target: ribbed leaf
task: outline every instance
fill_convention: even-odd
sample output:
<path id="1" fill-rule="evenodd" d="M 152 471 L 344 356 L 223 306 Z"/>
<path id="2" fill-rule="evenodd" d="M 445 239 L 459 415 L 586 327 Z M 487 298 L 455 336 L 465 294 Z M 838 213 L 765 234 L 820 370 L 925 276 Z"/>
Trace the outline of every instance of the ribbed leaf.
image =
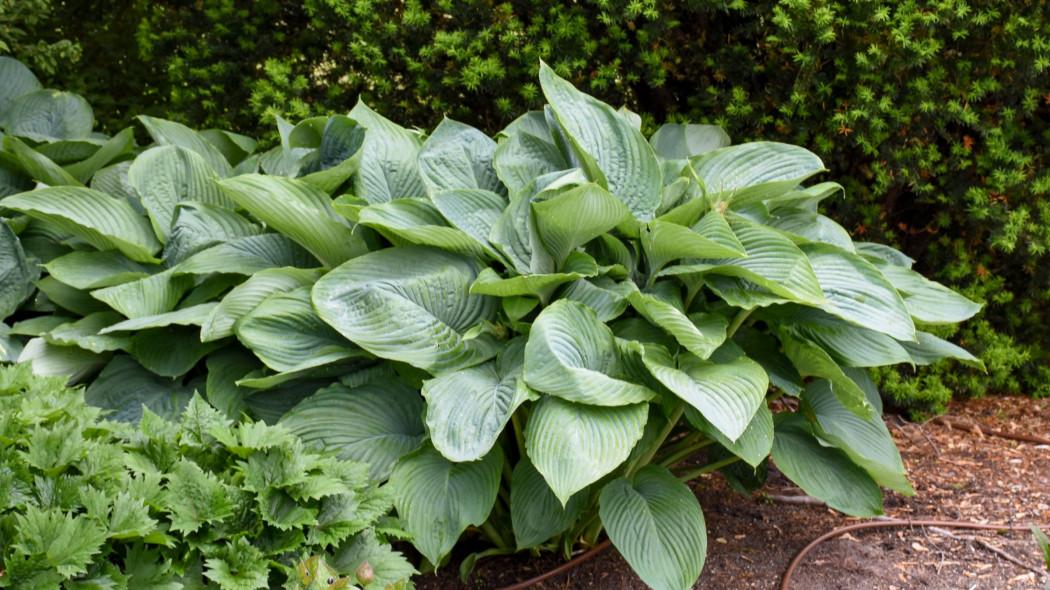
<path id="1" fill-rule="evenodd" d="M 821 444 L 813 434 L 813 425 L 799 414 L 783 413 L 774 418 L 775 434 L 772 451 L 773 460 L 781 471 L 808 494 L 825 502 L 832 508 L 853 516 L 872 518 L 882 514 L 882 495 L 877 483 L 859 467 L 853 463 L 843 451 Z"/>
<path id="2" fill-rule="evenodd" d="M 27 176 L 39 182 L 52 187 L 63 186 L 70 186 L 83 187 L 82 183 L 56 163 L 13 136 L 4 136 L 2 140 L 4 151 L 9 152 L 11 157 L 8 161 L 8 168 L 15 164 L 18 168 L 17 172 L 22 172 Z"/>
<path id="3" fill-rule="evenodd" d="M 697 411 L 688 406 L 685 413 L 686 419 L 705 435 L 715 440 L 724 447 L 753 467 L 758 467 L 770 454 L 774 437 L 773 416 L 767 405 L 763 403 L 759 407 L 747 427 L 735 441 L 728 438 Z"/>
<path id="4" fill-rule="evenodd" d="M 332 268 L 367 251 L 363 238 L 354 234 L 346 219 L 335 212 L 328 195 L 310 186 L 291 179 L 258 175 L 242 175 L 220 182 L 221 186 L 231 198 L 269 226 L 293 239 L 317 257 L 327 268 Z"/>
<path id="5" fill-rule="evenodd" d="M 657 346 L 646 346 L 643 361 L 651 374 L 688 404 L 695 408 L 730 440 L 736 441 L 748 426 L 759 407 L 763 405 L 769 382 L 766 373 L 759 364 L 743 356 L 725 363 L 715 364 L 681 356 L 677 369 L 665 349 Z"/>
<path id="6" fill-rule="evenodd" d="M 517 407 L 529 397 L 529 392 L 519 374 L 499 375 L 495 361 L 480 365 L 444 374 L 423 383 L 422 393 L 427 401 L 426 420 L 433 445 L 445 457 L 454 462 L 474 461 L 484 457 L 491 449 Z"/>
<path id="7" fill-rule="evenodd" d="M 568 530 L 582 514 L 586 506 L 587 494 L 585 489 L 573 495 L 565 505 L 556 497 L 541 474 L 534 467 L 528 457 L 521 457 L 513 471 L 510 489 L 510 506 L 513 531 L 518 549 L 533 548 L 554 536 Z"/>
<path id="8" fill-rule="evenodd" d="M 258 271 L 241 284 L 233 288 L 211 312 L 202 324 L 201 341 L 216 340 L 233 335 L 233 327 L 235 322 L 255 308 L 271 294 L 291 291 L 300 287 L 312 285 L 322 275 L 321 271 L 292 268 L 275 268 Z"/>
<path id="9" fill-rule="evenodd" d="M 192 396 L 193 391 L 184 387 L 177 382 L 157 376 L 145 369 L 130 357 L 116 356 L 106 367 L 84 393 L 84 399 L 89 404 L 112 412 L 109 418 L 125 422 L 136 422 L 141 419 L 144 406 L 154 413 L 166 418 L 173 419 L 180 415 Z"/>
<path id="10" fill-rule="evenodd" d="M 174 378 L 184 375 L 209 353 L 217 348 L 217 343 L 200 343 L 196 327 L 171 325 L 166 327 L 147 329 L 136 331 L 132 337 L 129 352 L 144 368 L 157 375 Z"/>
<path id="11" fill-rule="evenodd" d="M 431 194 L 431 201 L 443 217 L 453 226 L 470 236 L 483 248 L 491 252 L 497 251 L 488 239 L 493 229 L 498 222 L 502 213 L 508 204 L 505 198 L 498 194 L 490 191 L 477 189 L 438 191 Z"/>
<path id="12" fill-rule="evenodd" d="M 191 150 L 176 146 L 165 146 L 148 149 L 135 159 L 128 172 L 129 181 L 136 191 L 144 208 L 148 211 L 159 239 L 166 244 L 174 221 L 176 204 L 185 201 L 201 202 L 233 209 L 234 202 L 225 195 L 216 183 L 219 177 L 203 158 Z"/>
<path id="13" fill-rule="evenodd" d="M 374 252 L 349 261 L 320 279 L 313 288 L 313 304 L 322 319 L 356 344 L 378 356 L 402 361 L 435 373 L 473 365 L 492 357 L 496 352 L 494 340 L 483 333 L 475 337 L 467 332 L 480 323 L 494 319 L 497 301 L 493 298 L 469 293 L 469 287 L 482 267 L 476 260 L 440 250 L 418 247 L 405 247 Z"/>
<path id="14" fill-rule="evenodd" d="M 218 149 L 231 165 L 236 165 L 254 152 L 258 146 L 258 142 L 250 137 L 219 129 L 207 129 L 198 132 L 199 136 L 205 139 Z"/>
<path id="15" fill-rule="evenodd" d="M 640 314 L 654 324 L 665 330 L 675 338 L 677 342 L 699 358 L 705 359 L 725 341 L 728 322 L 723 315 L 697 314 L 695 318 L 687 316 L 674 306 L 653 296 L 635 290 L 627 297 L 632 307 Z"/>
<path id="16" fill-rule="evenodd" d="M 106 334 L 118 331 L 133 331 L 177 325 L 186 326 L 201 326 L 217 306 L 217 302 L 209 302 L 165 313 L 149 316 L 145 316 L 126 320 L 111 324 L 101 330 L 100 334 Z"/>
<path id="17" fill-rule="evenodd" d="M 418 134 L 409 131 L 376 113 L 360 100 L 348 115 L 367 129 L 358 177 L 355 182 L 356 195 L 373 204 L 401 198 L 422 197 L 427 195 L 417 163 L 417 157 L 421 144 Z"/>
<path id="18" fill-rule="evenodd" d="M 593 183 L 588 183 L 532 203 L 537 231 L 544 246 L 554 259 L 556 267 L 560 268 L 570 253 L 578 247 L 614 228 L 630 216 L 631 212 L 607 190 Z"/>
<path id="19" fill-rule="evenodd" d="M 424 184 L 431 195 L 438 191 L 460 189 L 479 189 L 505 194 L 507 190 L 500 181 L 493 166 L 493 157 L 497 147 L 496 142 L 473 127 L 445 118 L 441 122 L 422 146 L 418 155 L 418 165 Z"/>
<path id="20" fill-rule="evenodd" d="M 243 412 L 247 412 L 248 408 L 244 401 L 245 397 L 252 393 L 250 389 L 237 386 L 236 382 L 249 373 L 259 368 L 259 362 L 254 355 L 236 346 L 229 346 L 218 350 L 209 355 L 206 360 L 207 374 L 205 388 L 209 403 L 229 418 L 238 419 Z"/>
<path id="21" fill-rule="evenodd" d="M 964 364 L 982 370 L 986 370 L 984 362 L 960 347 L 926 332 L 917 331 L 918 342 L 901 342 L 900 344 L 908 353 L 912 362 L 919 365 L 928 365 L 949 358 L 957 359 Z"/>
<path id="22" fill-rule="evenodd" d="M 226 208 L 199 202 L 185 201 L 176 205 L 171 229 L 163 253 L 163 258 L 166 265 L 173 266 L 182 262 L 192 255 L 214 246 L 262 233 L 263 228 L 235 212 Z"/>
<path id="23" fill-rule="evenodd" d="M 272 233 L 236 239 L 229 242 L 213 246 L 190 257 L 172 269 L 176 274 L 188 274 L 205 275 L 213 273 L 227 273 L 250 275 L 265 269 L 286 267 L 307 268 L 316 268 L 319 264 L 317 259 L 291 239 L 281 234 Z"/>
<path id="24" fill-rule="evenodd" d="M 402 458 L 392 472 L 389 485 L 397 496 L 395 506 L 406 531 L 412 535 L 411 542 L 431 563 L 438 564 L 452 549 L 462 532 L 470 525 L 479 526 L 486 521 L 496 499 L 504 456 L 498 447 L 481 461 L 466 463 L 452 463 L 431 447 L 424 448 Z"/>
<path id="25" fill-rule="evenodd" d="M 648 140 L 656 152 L 666 159 L 671 160 L 682 160 L 703 154 L 713 150 L 730 146 L 730 138 L 721 126 L 715 125 L 685 124 L 675 124 L 670 123 L 662 125 Z"/>
<path id="26" fill-rule="evenodd" d="M 4 199 L 3 206 L 24 213 L 33 218 L 46 221 L 102 250 L 116 249 L 132 260 L 139 262 L 155 262 L 153 256 L 160 248 L 147 220 L 134 211 L 128 203 L 92 189 L 73 187 L 53 187 L 16 195 Z"/>
<path id="27" fill-rule="evenodd" d="M 655 590 L 689 590 L 698 579 L 704 565 L 707 544 L 706 525 L 700 505 L 692 491 L 669 471 L 661 466 L 650 465 L 643 468 L 631 479 L 619 478 L 607 484 L 600 495 L 600 517 L 614 545 L 644 582 Z"/>
<path id="28" fill-rule="evenodd" d="M 533 406 L 525 431 L 526 453 L 564 507 L 575 493 L 605 476 L 627 459 L 635 445 L 642 436 L 648 416 L 648 404 L 644 403 L 613 407 L 605 407 L 571 403 L 549 395 Z"/>
<path id="29" fill-rule="evenodd" d="M 49 343 L 61 346 L 75 346 L 97 353 L 131 349 L 131 342 L 130 337 L 126 335 L 102 335 L 100 331 L 124 318 L 117 313 L 110 311 L 91 313 L 77 321 L 55 327 L 48 333 L 43 333 L 43 338 Z"/>
<path id="30" fill-rule="evenodd" d="M 828 312 L 863 327 L 889 335 L 900 340 L 915 340 L 915 328 L 904 302 L 894 288 L 872 264 L 858 255 L 846 252 L 836 247 L 822 244 L 806 244 L 802 248 L 812 265 L 828 303 L 820 307 Z"/>
<path id="31" fill-rule="evenodd" d="M 129 126 L 107 141 L 87 158 L 69 165 L 67 169 L 69 173 L 82 183 L 87 183 L 99 169 L 107 165 L 115 159 L 131 151 L 134 147 L 134 130 Z"/>
<path id="32" fill-rule="evenodd" d="M 179 146 L 195 152 L 203 158 L 211 168 L 222 177 L 227 177 L 231 175 L 232 171 L 230 164 L 220 151 L 210 142 L 195 131 L 179 123 L 162 119 L 141 115 L 137 117 L 153 140 L 160 146 Z"/>
<path id="33" fill-rule="evenodd" d="M 892 265 L 910 269 L 915 261 L 895 248 L 883 244 L 868 242 L 855 242 L 854 247 L 856 251 L 870 261 L 876 264 L 877 267 L 881 267 L 880 261 Z M 888 277 L 888 273 L 883 273 Z"/>
<path id="34" fill-rule="evenodd" d="M 45 296 L 47 301 L 72 312 L 77 315 L 85 315 L 95 312 L 108 310 L 107 306 L 93 297 L 89 292 L 71 287 L 48 276 L 40 279 L 35 282 L 38 291 Z"/>
<path id="35" fill-rule="evenodd" d="M 0 362 L 9 363 L 17 362 L 18 358 L 24 349 L 21 340 L 10 332 L 10 328 L 5 324 L 0 321 Z"/>
<path id="36" fill-rule="evenodd" d="M 578 157 L 590 156 L 603 173 L 609 192 L 626 205 L 636 219 L 643 222 L 651 221 L 660 202 L 662 176 L 655 152 L 639 131 L 632 126 L 608 105 L 577 90 L 568 82 L 560 78 L 545 64 L 541 62 L 540 81 L 544 94 L 565 131 L 583 152 Z"/>
<path id="37" fill-rule="evenodd" d="M 522 296 L 536 296 L 544 300 L 548 300 L 558 285 L 598 275 L 599 271 L 597 264 L 590 256 L 581 252 L 572 252 L 562 267 L 562 272 L 546 274 L 530 274 L 501 278 L 491 267 L 483 269 L 469 289 L 471 293 L 503 297 Z"/>
<path id="38" fill-rule="evenodd" d="M 861 467 L 876 481 L 882 485 L 906 495 L 914 495 L 915 491 L 909 482 L 899 451 L 880 414 L 876 414 L 866 420 L 858 417 L 839 402 L 832 392 L 832 383 L 825 380 L 815 380 L 807 385 L 802 395 L 803 400 L 813 412 L 817 422 L 815 433 L 818 438 L 845 452 L 854 463 Z"/>
<path id="39" fill-rule="evenodd" d="M 172 311 L 181 298 L 193 285 L 192 277 L 175 275 L 171 269 L 147 277 L 118 285 L 92 291 L 91 295 L 130 318 L 140 318 L 162 314 Z"/>
<path id="40" fill-rule="evenodd" d="M 93 374 L 106 364 L 112 356 L 108 353 L 100 354 L 74 346 L 62 346 L 50 344 L 41 338 L 33 338 L 26 343 L 17 360 L 20 363 L 30 363 L 34 374 L 45 376 L 68 376 L 70 384 L 80 383 L 86 376 Z"/>
<path id="41" fill-rule="evenodd" d="M 802 377 L 818 377 L 826 379 L 834 385 L 833 392 L 842 404 L 864 420 L 873 416 L 873 409 L 864 392 L 823 349 L 816 345 L 793 337 L 786 330 L 781 330 L 780 337 L 785 355 L 790 359 Z"/>
<path id="42" fill-rule="evenodd" d="M 338 452 L 341 458 L 370 464 L 370 478 L 378 481 L 385 480 L 400 457 L 419 448 L 426 434 L 422 419 L 424 403 L 418 392 L 395 379 L 388 379 L 351 388 L 341 385 L 334 385 L 321 390 L 296 406 L 281 419 L 281 424 L 293 431 L 306 443 L 320 444 L 326 448 Z"/>
<path id="43" fill-rule="evenodd" d="M 733 242 L 727 243 L 715 236 L 705 237 L 702 233 L 675 223 L 656 220 L 646 225 L 642 230 L 641 237 L 642 247 L 652 269 L 659 270 L 670 261 L 691 258 L 741 258 L 746 256 L 743 246 L 737 241 L 735 235 L 728 231 Z M 704 218 L 721 218 L 721 215 L 713 214 Z M 730 229 L 726 223 L 726 230 Z"/>
<path id="44" fill-rule="evenodd" d="M 525 350 L 525 381 L 534 389 L 574 402 L 604 406 L 621 406 L 649 400 L 656 394 L 647 387 L 618 378 L 623 371 L 611 329 L 599 321 L 591 309 L 579 303 L 560 299 L 548 307 L 535 319 Z"/>
<path id="45" fill-rule="evenodd" d="M 904 303 L 910 315 L 919 321 L 928 324 L 952 324 L 964 321 L 976 314 L 984 305 L 973 302 L 939 283 L 929 280 L 912 270 L 889 264 L 877 264 L 878 269 L 901 294 L 904 298 Z M 902 338 L 909 340 L 913 338 Z"/>
<path id="46" fill-rule="evenodd" d="M 598 277 L 590 279 L 581 279 L 571 282 L 560 294 L 560 298 L 578 302 L 584 304 L 595 312 L 600 322 L 606 323 L 618 317 L 626 310 L 628 303 L 626 296 L 632 292 L 634 285 L 628 282 L 618 283 L 607 277 Z"/>
<path id="47" fill-rule="evenodd" d="M 855 251 L 852 240 L 848 232 L 839 224 L 827 217 L 808 210 L 787 207 L 776 209 L 773 213 L 768 225 L 782 231 L 799 237 L 805 240 L 833 245 L 851 253 Z"/>
<path id="48" fill-rule="evenodd" d="M 0 199 L 16 193 L 32 190 L 36 184 L 19 163 L 17 158 L 11 154 L 0 151 Z"/>
<path id="49" fill-rule="evenodd" d="M 499 177 L 509 190 L 510 195 L 515 195 L 522 191 L 535 178 L 551 173 L 564 170 L 570 167 L 552 141 L 544 121 L 543 126 L 544 134 L 537 135 L 524 129 L 509 135 L 509 137 L 501 142 L 494 155 L 493 163 Z"/>
<path id="50" fill-rule="evenodd" d="M 733 341 L 743 349 L 748 357 L 759 363 L 768 374 L 771 384 L 789 395 L 798 396 L 801 392 L 803 385 L 801 377 L 790 360 L 782 353 L 779 341 L 774 336 L 743 326 L 734 334 Z"/>
<path id="51" fill-rule="evenodd" d="M 82 97 L 74 93 L 43 89 L 27 93 L 14 100 L 7 111 L 6 130 L 9 135 L 25 137 L 40 142 L 88 137 L 91 133 L 94 122 L 93 110 L 88 102 Z"/>
<path id="52" fill-rule="evenodd" d="M 908 362 L 912 361 L 909 354 L 896 340 L 885 334 L 856 326 L 816 309 L 800 309 L 783 319 L 781 325 L 793 336 L 813 343 L 821 347 L 839 364 L 854 367 L 873 367 Z"/>
<path id="53" fill-rule="evenodd" d="M 824 170 L 823 164 L 817 156 L 798 146 L 772 142 L 754 142 L 715 150 L 690 160 L 692 168 L 703 183 L 710 198 L 727 200 L 735 207 L 767 200 L 774 200 L 791 190 L 808 178 Z"/>
<path id="54" fill-rule="evenodd" d="M 311 304 L 309 287 L 301 287 L 292 291 L 272 294 L 236 322 L 234 331 L 240 341 L 269 367 L 280 372 L 295 371 L 318 366 L 364 354 L 361 350 L 351 344 L 316 315 Z"/>
<path id="55" fill-rule="evenodd" d="M 370 205 L 360 210 L 358 218 L 359 223 L 375 229 L 396 243 L 399 238 L 410 243 L 426 246 L 434 246 L 442 249 L 480 257 L 483 251 L 476 240 L 458 228 L 450 227 L 432 202 L 424 198 L 406 198 Z"/>
<path id="56" fill-rule="evenodd" d="M 14 313 L 20 305 L 33 291 L 32 281 L 34 277 L 27 262 L 24 251 L 18 238 L 4 220 L 0 217 L 0 319 L 6 318 Z"/>
<path id="57" fill-rule="evenodd" d="M 0 56 L 0 126 L 6 125 L 6 116 L 13 102 L 20 97 L 40 89 L 41 84 L 31 70 L 14 58 L 7 56 Z"/>

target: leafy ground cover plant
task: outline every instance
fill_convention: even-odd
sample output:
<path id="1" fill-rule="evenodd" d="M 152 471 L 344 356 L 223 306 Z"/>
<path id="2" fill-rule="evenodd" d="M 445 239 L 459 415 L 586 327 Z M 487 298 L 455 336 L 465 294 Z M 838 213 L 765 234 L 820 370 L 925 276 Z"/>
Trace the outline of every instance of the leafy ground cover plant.
<path id="1" fill-rule="evenodd" d="M 854 241 L 842 227 L 817 212 L 818 203 L 843 191 L 835 182 L 802 185 L 824 169 L 820 159 L 800 147 L 764 141 L 733 146 L 719 127 L 671 123 L 646 139 L 637 115 L 590 98 L 542 65 L 539 84 L 549 105 L 516 120 L 495 138 L 448 119 L 427 136 L 402 128 L 359 103 L 348 115 L 279 124 L 282 145 L 258 156 L 238 136 L 200 133 L 160 119 L 140 118 L 157 145 L 138 153 L 110 186 L 90 178 L 90 189 L 67 183 L 8 196 L 0 204 L 10 215 L 11 266 L 27 278 L 8 296 L 17 319 L 6 336 L 37 371 L 93 377 L 87 398 L 123 419 L 137 420 L 143 403 L 155 413 L 176 413 L 196 388 L 231 417 L 246 412 L 281 423 L 304 439 L 368 464 L 370 477 L 387 483 L 410 540 L 431 565 L 441 565 L 464 533 L 486 537 L 494 553 L 593 545 L 604 532 L 648 585 L 658 588 L 689 588 L 702 572 L 706 543 L 702 510 L 686 482 L 718 469 L 741 490 L 761 485 L 769 458 L 806 492 L 849 514 L 872 517 L 881 511 L 881 485 L 911 494 L 901 459 L 881 418 L 881 400 L 865 369 L 895 363 L 927 364 L 950 357 L 981 366 L 968 352 L 915 326 L 955 324 L 975 314 L 979 306 L 911 270 L 912 260 L 890 247 Z M 11 151 L 23 174 L 40 181 L 25 162 L 41 162 L 41 144 L 21 149 L 12 137 Z M 797 409 L 773 415 L 767 401 L 785 395 Z M 31 280 L 38 262 L 47 276 Z"/>
<path id="2" fill-rule="evenodd" d="M 137 427 L 104 419 L 99 409 L 85 404 L 82 390 L 64 388 L 64 379 L 34 376 L 26 364 L 0 368 L 0 573 L 0 587 L 39 590 L 47 588 L 200 588 L 243 589 L 293 586 L 301 579 L 296 566 L 301 556 L 330 552 L 332 566 L 324 571 L 353 571 L 367 561 L 375 568 L 371 588 L 381 588 L 413 573 L 411 566 L 382 542 L 384 530 L 397 531 L 385 517 L 392 501 L 389 493 L 369 481 L 366 465 L 339 460 L 331 454 L 308 450 L 286 429 L 248 421 L 234 425 L 199 397 L 193 398 L 177 424 L 146 411 Z"/>

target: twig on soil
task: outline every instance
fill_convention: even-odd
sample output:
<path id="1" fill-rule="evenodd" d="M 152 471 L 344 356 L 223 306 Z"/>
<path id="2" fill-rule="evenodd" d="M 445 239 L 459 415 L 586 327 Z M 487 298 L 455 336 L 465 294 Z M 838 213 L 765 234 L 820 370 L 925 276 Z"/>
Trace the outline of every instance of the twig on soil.
<path id="1" fill-rule="evenodd" d="M 1050 438 L 1041 437 L 1036 435 L 1018 434 L 996 430 L 985 426 L 973 423 L 969 424 L 942 415 L 930 419 L 928 423 L 934 422 L 943 424 L 951 428 L 972 432 L 976 430 L 986 435 L 994 436 L 1008 439 L 1050 445 Z"/>
<path id="2" fill-rule="evenodd" d="M 1027 564 L 1011 554 L 993 545 L 987 541 L 978 537 L 971 535 L 956 535 L 947 530 L 940 527 L 932 526 L 928 528 L 934 532 L 956 540 L 963 540 L 977 544 L 1006 560 L 1016 565 L 1040 575 L 1046 575 L 1045 571 Z"/>

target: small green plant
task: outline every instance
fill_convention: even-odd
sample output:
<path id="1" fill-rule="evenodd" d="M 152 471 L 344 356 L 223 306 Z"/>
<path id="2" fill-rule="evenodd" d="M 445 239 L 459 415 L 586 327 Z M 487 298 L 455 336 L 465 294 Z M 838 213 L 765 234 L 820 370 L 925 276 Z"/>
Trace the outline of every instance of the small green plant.
<path id="1" fill-rule="evenodd" d="M 412 568 L 386 545 L 375 528 L 392 505 L 390 495 L 367 479 L 367 466 L 340 460 L 331 454 L 309 451 L 285 429 L 248 421 L 234 425 L 196 396 L 175 424 L 147 411 L 138 426 L 105 420 L 100 409 L 85 405 L 82 390 L 64 388 L 64 379 L 33 376 L 28 365 L 0 367 L 0 556 L 0 588 L 36 590 L 95 586 L 129 588 L 218 588 L 222 590 L 268 588 L 285 580 L 294 585 L 299 554 L 332 554 L 333 571 L 352 571 L 366 560 L 376 565 L 375 579 L 391 583 L 413 574 Z"/>
<path id="2" fill-rule="evenodd" d="M 1040 550 L 1049 575 L 1050 577 L 1050 538 L 1039 528 L 1033 525 L 1032 524 L 1031 528 L 1036 542 Z M 1045 587 L 1043 588 L 1050 589 L 1050 578 L 1048 578 Z"/>

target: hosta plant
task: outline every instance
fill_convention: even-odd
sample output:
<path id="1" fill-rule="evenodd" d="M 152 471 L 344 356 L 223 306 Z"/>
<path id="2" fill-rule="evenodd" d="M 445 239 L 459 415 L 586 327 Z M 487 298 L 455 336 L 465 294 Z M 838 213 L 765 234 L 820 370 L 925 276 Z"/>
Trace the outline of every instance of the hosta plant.
<path id="1" fill-rule="evenodd" d="M 5 337 L 36 370 L 91 380 L 88 399 L 134 421 L 143 410 L 172 413 L 197 389 L 233 418 L 245 413 L 281 422 L 303 439 L 369 465 L 369 476 L 386 483 L 410 540 L 431 565 L 441 566 L 463 534 L 485 537 L 493 547 L 464 561 L 465 572 L 480 555 L 539 549 L 570 551 L 607 535 L 645 582 L 655 588 L 688 588 L 700 576 L 707 544 L 703 513 L 687 482 L 719 469 L 738 490 L 755 489 L 764 479 L 769 458 L 806 492 L 849 514 L 872 517 L 881 511 L 881 486 L 911 494 L 901 459 L 882 421 L 880 399 L 864 369 L 894 363 L 927 364 L 949 357 L 978 364 L 966 351 L 922 329 L 966 320 L 980 307 L 910 269 L 913 261 L 890 247 L 854 241 L 842 227 L 816 211 L 821 200 L 840 197 L 842 188 L 831 182 L 804 184 L 824 169 L 820 159 L 798 146 L 759 142 L 736 145 L 717 127 L 673 123 L 645 138 L 636 115 L 589 98 L 542 65 L 539 82 L 549 106 L 519 118 L 495 138 L 448 119 L 427 135 L 402 128 L 359 103 L 348 115 L 279 124 L 282 146 L 255 156 L 232 136 L 199 133 L 163 120 L 140 118 L 157 145 L 138 152 L 116 184 L 88 188 L 46 181 L 23 165 L 22 173 L 49 186 L 0 200 L 9 221 L 5 237 L 12 276 L 23 277 L 4 295 L 13 316 Z"/>
<path id="2" fill-rule="evenodd" d="M 376 590 L 388 589 L 415 572 L 408 562 L 382 541 L 384 531 L 397 533 L 396 524 L 384 518 L 392 501 L 389 493 L 368 480 L 368 466 L 307 449 L 286 429 L 248 421 L 235 425 L 196 396 L 176 423 L 146 411 L 137 427 L 105 419 L 99 409 L 85 404 L 82 390 L 64 388 L 64 379 L 33 376 L 26 364 L 0 368 L 0 588 L 39 590 L 65 588 L 164 589 L 192 588 L 230 590 L 294 587 L 302 582 L 301 557 L 318 562 L 327 553 L 326 577 L 354 571 L 367 562 L 373 577 L 360 587 Z"/>

